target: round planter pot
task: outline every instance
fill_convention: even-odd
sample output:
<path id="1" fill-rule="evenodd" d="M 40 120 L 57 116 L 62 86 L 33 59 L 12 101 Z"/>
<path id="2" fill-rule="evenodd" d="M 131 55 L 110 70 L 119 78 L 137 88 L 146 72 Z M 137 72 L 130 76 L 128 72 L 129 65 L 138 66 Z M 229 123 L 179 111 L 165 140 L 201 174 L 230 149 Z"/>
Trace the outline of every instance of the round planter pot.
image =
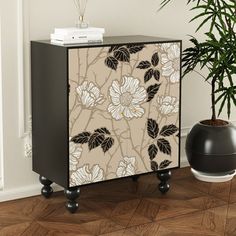
<path id="1" fill-rule="evenodd" d="M 194 125 L 187 137 L 186 142 L 186 152 L 189 163 L 192 168 L 192 172 L 196 178 L 203 181 L 212 182 L 224 182 L 232 179 L 235 174 L 236 166 L 236 127 L 229 123 L 225 125 L 219 126 L 213 126 L 204 124 L 200 122 Z"/>

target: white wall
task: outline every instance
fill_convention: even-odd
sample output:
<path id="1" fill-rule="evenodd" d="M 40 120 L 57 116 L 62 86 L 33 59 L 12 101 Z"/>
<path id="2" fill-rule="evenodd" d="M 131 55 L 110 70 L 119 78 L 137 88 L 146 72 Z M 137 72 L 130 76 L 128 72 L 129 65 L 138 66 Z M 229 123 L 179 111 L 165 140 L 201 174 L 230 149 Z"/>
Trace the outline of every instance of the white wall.
<path id="1" fill-rule="evenodd" d="M 0 190 L 2 189 L 3 185 L 3 153 L 3 125 L 3 120 L 2 101 L 2 59 L 1 46 L 1 42 L 0 45 Z M 1 38 L 1 16 L 0 18 L 0 40 Z"/>
<path id="2" fill-rule="evenodd" d="M 193 17 L 192 13 L 188 11 L 189 7 L 184 4 L 188 1 L 171 0 L 174 2 L 159 12 L 157 10 L 161 0 L 149 0 L 145 1 L 141 0 L 91 0 L 88 4 L 86 17 L 91 25 L 100 26 L 104 26 L 108 35 L 121 35 L 138 34 L 158 36 L 183 39 L 184 47 L 189 46 L 188 35 L 194 35 L 197 22 L 189 24 L 188 21 Z M 60 4 L 55 0 L 43 0 L 39 1 L 35 0 L 30 0 L 30 39 L 46 39 L 56 26 L 59 27 L 75 25 L 76 20 L 76 12 L 73 4 L 73 0 L 60 0 Z M 197 74 L 192 74 L 183 80 L 183 96 L 182 105 L 183 109 L 182 122 L 183 127 L 190 127 L 196 122 L 202 119 L 210 117 L 210 88 Z M 201 32 L 198 32 L 199 38 L 203 38 Z M 236 120 L 236 114 L 231 118 Z"/>
<path id="3" fill-rule="evenodd" d="M 2 82 L 3 90 L 3 115 L 4 159 L 4 190 L 32 184 L 32 182 L 36 181 L 36 176 L 30 171 L 32 162 L 24 157 L 23 140 L 19 138 L 18 127 L 19 127 L 18 116 L 18 85 L 17 50 L 17 0 L 10 0 L 8 1 L 2 1 L 0 6 L 2 23 L 2 35 L 1 39 L 2 53 L 2 72 L 3 78 Z"/>
<path id="4" fill-rule="evenodd" d="M 18 25 L 17 18 L 17 1 L 24 1 L 25 39 L 24 45 L 25 59 L 25 112 L 26 124 L 30 113 L 29 104 L 29 70 L 28 66 L 29 58 L 29 39 L 33 40 L 44 39 L 48 38 L 54 27 L 60 27 L 73 26 L 76 21 L 76 12 L 73 4 L 73 0 L 40 0 L 7 0 L 9 1 L 0 0 L 0 7 L 2 22 L 2 37 L 1 41 L 3 58 L 2 62 L 3 76 L 3 111 L 4 141 L 4 190 L 0 195 L 0 200 L 9 199 L 9 194 L 16 197 L 39 193 L 38 176 L 31 171 L 31 159 L 24 157 L 24 140 L 19 137 L 19 127 L 22 123 L 19 119 L 19 77 L 18 63 L 17 59 L 19 55 L 17 48 L 17 29 Z M 189 46 L 187 34 L 193 34 L 197 23 L 189 24 L 188 23 L 192 16 L 185 4 L 186 1 L 175 1 L 160 12 L 157 12 L 159 1 L 155 0 L 90 0 L 88 6 L 86 16 L 91 25 L 105 27 L 108 35 L 125 35 L 138 34 L 158 36 L 183 39 L 184 47 Z M 197 74 L 192 74 L 183 80 L 182 117 L 182 123 L 183 131 L 187 132 L 192 125 L 199 120 L 210 117 L 210 92 L 209 88 Z M 233 112 L 232 120 L 236 120 L 236 112 Z M 182 145 L 182 152 L 184 157 L 184 149 Z"/>

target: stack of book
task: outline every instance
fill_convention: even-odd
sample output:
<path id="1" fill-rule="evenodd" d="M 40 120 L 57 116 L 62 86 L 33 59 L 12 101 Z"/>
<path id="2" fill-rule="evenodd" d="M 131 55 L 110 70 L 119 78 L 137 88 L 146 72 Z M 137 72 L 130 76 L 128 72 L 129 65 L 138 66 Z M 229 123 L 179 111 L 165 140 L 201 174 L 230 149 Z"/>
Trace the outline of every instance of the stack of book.
<path id="1" fill-rule="evenodd" d="M 103 28 L 99 28 L 89 27 L 87 28 L 55 28 L 54 32 L 51 36 L 51 43 L 59 44 L 63 45 L 70 44 L 74 44 L 93 43 L 98 43 L 103 42 L 103 34 L 105 33 L 105 29 Z"/>

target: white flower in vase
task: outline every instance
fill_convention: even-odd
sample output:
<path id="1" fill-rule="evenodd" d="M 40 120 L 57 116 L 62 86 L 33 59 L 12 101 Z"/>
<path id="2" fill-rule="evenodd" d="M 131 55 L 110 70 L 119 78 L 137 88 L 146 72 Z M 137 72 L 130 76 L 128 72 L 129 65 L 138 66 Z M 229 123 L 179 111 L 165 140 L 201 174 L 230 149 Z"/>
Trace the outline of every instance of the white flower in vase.
<path id="1" fill-rule="evenodd" d="M 126 157 L 128 156 L 124 157 L 122 161 L 120 161 L 116 172 L 117 177 L 123 177 L 128 176 L 135 175 L 136 171 L 136 158 L 134 157 Z"/>
<path id="2" fill-rule="evenodd" d="M 180 47 L 176 44 L 172 44 L 166 49 L 166 53 L 162 54 L 161 55 L 161 64 L 163 65 L 161 69 L 162 76 L 169 77 L 171 83 L 178 83 L 180 79 Z"/>
<path id="3" fill-rule="evenodd" d="M 100 91 L 98 87 L 91 82 L 87 81 L 84 81 L 81 85 L 77 87 L 76 91 L 79 96 L 79 101 L 87 108 L 91 108 L 103 103 L 104 102 L 104 98 Z"/>
<path id="4" fill-rule="evenodd" d="M 101 181 L 104 179 L 104 173 L 103 169 L 98 166 L 100 165 L 93 165 L 90 169 L 88 164 L 85 164 L 84 166 L 78 169 L 74 172 L 71 175 L 71 180 L 73 184 L 73 185 L 77 186 L 78 185 L 87 184 L 96 182 Z"/>
<path id="5" fill-rule="evenodd" d="M 78 144 L 73 143 L 75 142 L 69 142 L 69 157 L 70 171 L 76 171 L 78 162 L 81 156 L 82 152 L 82 148 L 78 146 Z"/>
<path id="6" fill-rule="evenodd" d="M 159 105 L 158 111 L 159 110 L 161 114 L 166 115 L 170 115 L 174 113 L 178 113 L 179 109 L 179 102 L 176 97 L 168 96 L 161 96 L 157 98 L 157 102 Z"/>
<path id="7" fill-rule="evenodd" d="M 139 86 L 140 81 L 137 79 L 130 76 L 124 76 L 122 79 L 122 84 L 121 84 L 117 81 L 116 80 L 112 82 L 112 85 L 109 90 L 112 103 L 110 104 L 108 108 L 108 112 L 110 112 L 112 116 L 115 120 L 119 120 L 123 118 L 134 118 L 142 117 L 145 111 L 140 105 L 145 101 L 147 96 L 146 91 L 144 87 Z"/>

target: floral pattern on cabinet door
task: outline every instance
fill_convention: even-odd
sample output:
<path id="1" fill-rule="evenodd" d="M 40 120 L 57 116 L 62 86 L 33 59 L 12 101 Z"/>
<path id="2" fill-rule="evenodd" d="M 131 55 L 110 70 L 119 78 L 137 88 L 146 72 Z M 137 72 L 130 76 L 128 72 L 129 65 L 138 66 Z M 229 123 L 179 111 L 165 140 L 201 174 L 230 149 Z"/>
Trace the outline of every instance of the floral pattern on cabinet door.
<path id="1" fill-rule="evenodd" d="M 127 45 L 107 47 L 73 49 L 69 49 L 69 80 L 70 86 L 69 107 L 70 161 L 70 187 L 144 173 L 178 166 L 179 138 L 179 96 L 180 64 L 180 43 L 172 43 L 137 45 Z"/>

